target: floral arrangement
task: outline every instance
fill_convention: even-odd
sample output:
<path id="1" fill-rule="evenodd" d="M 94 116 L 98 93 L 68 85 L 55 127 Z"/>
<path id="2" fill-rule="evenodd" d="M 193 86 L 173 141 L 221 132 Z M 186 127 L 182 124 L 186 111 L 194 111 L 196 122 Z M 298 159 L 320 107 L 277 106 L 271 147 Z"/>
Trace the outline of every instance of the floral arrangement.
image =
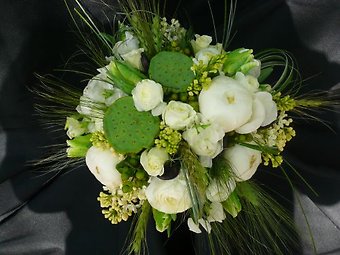
<path id="1" fill-rule="evenodd" d="M 78 72 L 90 76 L 82 92 L 46 76 L 40 77 L 45 89 L 36 92 L 56 105 L 52 107 L 39 107 L 40 111 L 49 117 L 61 116 L 68 136 L 66 154 L 70 162 L 78 163 L 84 159 L 88 168 L 104 187 L 98 198 L 104 217 L 114 224 L 126 221 L 132 216 L 136 216 L 128 249 L 129 253 L 139 254 L 145 251 L 145 236 L 148 220 L 152 215 L 157 230 L 171 235 L 175 225 L 185 221 L 192 232 L 206 234 L 212 254 L 231 254 L 235 248 L 240 253 L 254 252 L 258 254 L 285 254 L 288 243 L 294 243 L 296 236 L 291 222 L 284 210 L 253 181 L 252 177 L 261 165 L 283 168 L 284 160 L 282 154 L 286 145 L 296 134 L 292 126 L 294 113 L 302 114 L 313 108 L 330 107 L 335 101 L 321 93 L 307 96 L 298 96 L 299 77 L 291 57 L 286 51 L 275 49 L 265 50 L 254 55 L 251 49 L 241 48 L 232 50 L 227 48 L 230 35 L 226 35 L 222 42 L 213 43 L 213 38 L 208 35 L 199 35 L 181 26 L 179 20 L 163 18 L 159 13 L 159 6 L 145 1 L 140 2 L 130 1 L 121 5 L 126 17 L 114 34 L 101 32 L 77 0 L 76 14 L 90 29 L 88 34 L 84 33 L 75 20 L 87 53 L 95 67 L 91 69 L 92 73 Z M 272 79 L 274 70 L 280 70 L 276 74 L 277 79 Z M 60 163 L 62 157 L 57 156 L 52 158 Z M 230 16 L 235 13 L 231 7 Z"/>

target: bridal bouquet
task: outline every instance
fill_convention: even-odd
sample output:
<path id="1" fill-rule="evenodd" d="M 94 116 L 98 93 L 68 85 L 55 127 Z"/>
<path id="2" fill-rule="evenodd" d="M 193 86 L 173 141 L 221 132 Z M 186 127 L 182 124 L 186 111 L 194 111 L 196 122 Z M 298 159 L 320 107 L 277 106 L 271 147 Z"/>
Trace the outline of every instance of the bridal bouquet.
<path id="1" fill-rule="evenodd" d="M 53 103 L 53 107 L 39 109 L 48 117 L 62 117 L 67 136 L 67 148 L 63 153 L 73 162 L 85 159 L 87 167 L 104 187 L 98 198 L 104 216 L 114 225 L 135 216 L 128 252 L 138 254 L 145 251 L 145 234 L 149 219 L 153 218 L 157 230 L 171 235 L 177 224 L 185 223 L 192 232 L 205 234 L 213 254 L 231 254 L 236 248 L 238 253 L 271 254 L 286 254 L 287 243 L 294 243 L 296 237 L 291 221 L 282 208 L 253 181 L 252 177 L 261 165 L 284 169 L 282 153 L 287 143 L 295 136 L 292 113 L 307 114 L 308 109 L 328 107 L 335 103 L 328 97 L 322 97 L 322 93 L 306 96 L 298 95 L 299 78 L 291 56 L 286 51 L 275 49 L 265 50 L 254 55 L 253 50 L 245 48 L 227 49 L 230 28 L 221 42 L 215 42 L 210 35 L 199 35 L 184 27 L 175 19 L 167 19 L 160 14 L 158 5 L 145 1 L 128 1 L 121 5 L 124 15 L 123 21 L 117 24 L 115 33 L 102 32 L 77 0 L 79 6 L 75 10 L 79 19 L 89 27 L 89 33 L 82 32 L 78 21 L 75 22 L 85 46 L 84 51 L 94 65 L 90 72 L 78 71 L 74 73 L 90 76 L 82 92 L 45 76 L 40 77 L 46 89 L 37 92 Z M 231 8 L 230 21 L 235 11 Z"/>

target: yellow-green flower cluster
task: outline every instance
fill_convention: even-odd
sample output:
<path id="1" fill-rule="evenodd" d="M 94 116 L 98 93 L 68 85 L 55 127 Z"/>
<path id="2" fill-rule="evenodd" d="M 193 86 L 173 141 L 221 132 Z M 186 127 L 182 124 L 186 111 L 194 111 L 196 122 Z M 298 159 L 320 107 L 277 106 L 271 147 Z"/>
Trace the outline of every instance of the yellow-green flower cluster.
<path id="1" fill-rule="evenodd" d="M 294 121 L 283 111 L 281 111 L 277 120 L 271 127 L 261 130 L 259 130 L 255 136 L 260 142 L 261 144 L 266 145 L 270 147 L 274 147 L 278 149 L 279 153 L 275 155 L 268 153 L 261 153 L 264 161 L 264 165 L 269 165 L 270 162 L 273 167 L 278 167 L 283 161 L 283 157 L 279 154 L 283 151 L 286 144 L 289 141 L 296 135 L 295 130 L 289 125 Z"/>
<path id="2" fill-rule="evenodd" d="M 191 68 L 191 70 L 195 73 L 196 77 L 192 82 L 187 89 L 188 95 L 192 97 L 195 96 L 199 95 L 200 91 L 204 88 L 208 88 L 210 85 L 212 80 L 211 77 L 215 76 L 222 69 L 223 65 L 227 58 L 227 54 L 219 54 L 221 55 L 212 56 L 208 63 L 209 64 L 204 64 L 201 60 L 194 64 Z"/>
<path id="3" fill-rule="evenodd" d="M 295 99 L 291 98 L 290 94 L 283 97 L 281 97 L 281 92 L 278 92 L 273 96 L 273 100 L 276 102 L 278 110 L 281 111 L 290 111 L 294 109 L 297 105 L 297 103 Z"/>
<path id="4" fill-rule="evenodd" d="M 182 138 L 181 134 L 177 131 L 169 127 L 163 122 L 161 122 L 160 126 L 161 132 L 160 130 L 159 138 L 155 140 L 155 143 L 157 147 L 161 148 L 165 148 L 168 154 L 173 155 L 176 153 L 179 147 L 179 144 L 182 139 Z"/>
<path id="5" fill-rule="evenodd" d="M 100 205 L 103 209 L 102 212 L 107 219 L 113 224 L 117 224 L 123 221 L 127 221 L 127 219 L 141 207 L 146 198 L 144 193 L 144 189 L 140 189 L 135 187 L 129 192 L 125 193 L 120 189 L 116 190 L 114 193 L 110 193 L 110 191 L 104 192 L 100 192 L 98 199 Z"/>
<path id="6" fill-rule="evenodd" d="M 93 146 L 104 149 L 105 150 L 110 148 L 110 146 L 105 136 L 104 132 L 100 131 L 98 131 L 93 133 L 92 132 L 92 136 L 90 140 L 92 142 Z"/>

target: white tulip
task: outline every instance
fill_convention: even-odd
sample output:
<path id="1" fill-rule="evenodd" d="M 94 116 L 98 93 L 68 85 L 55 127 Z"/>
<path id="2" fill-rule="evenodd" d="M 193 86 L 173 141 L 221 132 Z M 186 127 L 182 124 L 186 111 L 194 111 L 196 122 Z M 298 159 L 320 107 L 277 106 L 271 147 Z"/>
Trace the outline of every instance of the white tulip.
<path id="1" fill-rule="evenodd" d="M 187 223 L 188 226 L 190 231 L 191 231 L 198 234 L 202 232 L 199 227 L 200 225 L 204 228 L 207 233 L 210 233 L 212 228 L 211 227 L 210 222 L 201 218 L 201 219 L 198 220 L 198 224 L 195 224 L 195 223 L 192 218 L 188 218 Z"/>
<path id="2" fill-rule="evenodd" d="M 191 201 L 186 182 L 183 175 L 179 174 L 176 178 L 169 180 L 162 180 L 156 177 L 151 177 L 150 183 L 145 192 L 147 199 L 151 206 L 161 212 L 169 214 L 174 214 L 183 212 L 192 207 Z"/>
<path id="3" fill-rule="evenodd" d="M 255 95 L 261 102 L 263 104 L 265 111 L 265 118 L 261 126 L 266 126 L 270 124 L 275 120 L 276 120 L 278 115 L 277 106 L 275 102 L 273 101 L 272 96 L 269 92 L 261 91 L 262 92 L 257 92 Z"/>
<path id="4" fill-rule="evenodd" d="M 87 129 L 86 125 L 85 124 L 72 117 L 68 117 L 66 118 L 65 129 L 67 129 L 67 136 L 71 139 L 75 137 L 79 136 L 85 133 Z"/>
<path id="5" fill-rule="evenodd" d="M 230 165 L 235 175 L 235 181 L 244 181 L 248 180 L 253 176 L 261 162 L 261 152 L 247 147 L 236 144 L 229 148 L 225 149 L 223 155 Z"/>
<path id="6" fill-rule="evenodd" d="M 140 158 L 140 162 L 144 169 L 150 176 L 154 176 L 161 175 L 164 173 L 164 164 L 168 159 L 169 161 L 169 156 L 165 149 L 163 148 L 154 147 L 148 151 L 147 150 L 143 151 Z"/>
<path id="7" fill-rule="evenodd" d="M 111 190 L 116 190 L 122 183 L 121 177 L 120 173 L 116 169 L 116 165 L 124 159 L 124 156 L 114 152 L 114 151 L 108 149 L 106 150 L 93 146 L 87 151 L 85 161 L 86 159 L 86 164 L 89 169 L 96 178 L 100 182 L 104 185 Z"/>
<path id="8" fill-rule="evenodd" d="M 163 114 L 163 119 L 166 124 L 167 125 L 171 128 L 176 130 L 180 130 L 192 126 L 197 119 L 197 115 L 193 107 L 188 104 L 182 102 L 176 101 L 170 101 L 166 107 Z"/>
<path id="9" fill-rule="evenodd" d="M 234 190 L 236 187 L 236 183 L 234 179 L 235 178 L 229 178 L 226 182 L 222 182 L 215 179 L 212 180 L 208 186 L 206 192 L 207 199 L 212 202 L 221 202 L 225 201 Z"/>
<path id="10" fill-rule="evenodd" d="M 224 130 L 224 132 L 229 132 L 238 128 L 248 122 L 252 114 L 252 107 L 253 103 L 252 94 L 237 81 L 231 78 L 221 75 L 213 79 L 209 88 L 202 90 L 199 96 L 199 103 L 200 111 L 204 117 L 208 119 L 210 122 L 219 124 Z"/>
<path id="11" fill-rule="evenodd" d="M 131 92 L 135 106 L 138 111 L 149 111 L 153 109 L 163 102 L 163 90 L 161 85 L 152 80 L 146 79 L 144 79 L 136 84 L 135 88 Z"/>

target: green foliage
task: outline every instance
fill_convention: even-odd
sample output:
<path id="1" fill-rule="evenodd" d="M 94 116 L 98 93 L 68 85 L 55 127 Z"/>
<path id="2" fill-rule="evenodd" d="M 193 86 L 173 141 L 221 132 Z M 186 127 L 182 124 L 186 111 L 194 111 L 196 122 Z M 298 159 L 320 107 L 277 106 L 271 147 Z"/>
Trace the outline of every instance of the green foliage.
<path id="1" fill-rule="evenodd" d="M 237 194 L 237 192 L 233 191 L 229 196 L 227 200 L 222 202 L 223 207 L 233 218 L 237 217 L 237 216 L 242 209 L 242 206 L 239 198 Z"/>
<path id="2" fill-rule="evenodd" d="M 159 133 L 159 126 L 160 122 L 158 117 L 152 116 L 151 112 L 140 112 L 136 110 L 132 97 L 124 97 L 115 101 L 108 109 L 105 114 L 103 122 L 104 122 L 104 131 L 110 145 L 118 152 L 123 154 L 140 152 L 143 148 L 151 148 L 154 143 L 154 139 Z"/>
<path id="3" fill-rule="evenodd" d="M 128 65 L 116 60 L 112 60 L 114 61 L 111 61 L 108 67 L 107 74 L 109 78 L 113 81 L 114 85 L 121 89 L 123 91 L 128 94 L 131 94 L 132 89 L 133 89 L 138 82 L 146 78 L 147 77 L 138 70 Z"/>
<path id="4" fill-rule="evenodd" d="M 185 92 L 195 76 L 191 68 L 193 62 L 191 58 L 181 53 L 177 52 L 172 52 L 164 51 L 159 53 L 151 59 L 149 70 L 150 79 L 152 79 L 175 92 Z"/>
<path id="5" fill-rule="evenodd" d="M 259 64 L 258 63 L 254 61 L 254 59 L 253 50 L 249 49 L 248 49 L 241 48 L 237 49 L 227 53 L 227 58 L 225 62 L 224 61 L 223 69 L 224 73 L 229 76 L 234 76 L 237 72 L 241 72 L 245 74 L 247 74 L 249 70 L 257 66 Z"/>
<path id="6" fill-rule="evenodd" d="M 137 216 L 136 215 L 137 219 L 133 227 L 131 239 L 129 243 L 128 252 L 128 254 L 136 254 L 134 255 L 144 254 L 146 250 L 146 232 L 151 212 L 151 205 L 146 201 L 145 201 L 142 206 Z"/>
<path id="7" fill-rule="evenodd" d="M 91 141 L 90 141 L 92 134 L 86 134 L 88 135 L 78 136 L 71 140 L 67 140 L 67 146 L 68 144 L 69 148 L 67 148 L 67 156 L 70 157 L 85 157 L 88 150 L 92 145 Z"/>
<path id="8" fill-rule="evenodd" d="M 261 255 L 274 254 L 278 255 L 293 254 L 298 245 L 298 237 L 292 220 L 287 212 L 274 200 L 258 186 L 251 182 L 242 182 L 237 184 L 236 192 L 243 209 L 238 214 L 235 218 L 232 214 L 228 214 L 226 219 L 220 224 L 211 224 L 212 228 L 211 234 L 208 237 L 211 254 L 223 254 L 227 255 L 240 254 L 252 254 Z"/>
<path id="9" fill-rule="evenodd" d="M 209 183 L 207 169 L 202 166 L 196 154 L 192 152 L 188 144 L 184 141 L 180 144 L 179 151 L 179 155 L 182 165 L 182 170 L 184 174 L 190 195 L 192 206 L 193 219 L 197 224 L 198 219 L 202 218 L 203 212 L 204 211 L 205 195 L 206 189 Z"/>
<path id="10" fill-rule="evenodd" d="M 255 58 L 261 61 L 261 74 L 264 69 L 266 74 L 268 68 L 269 72 L 272 69 L 279 71 L 279 77 L 273 85 L 272 89 L 276 91 L 276 92 L 297 93 L 301 85 L 301 78 L 296 65 L 294 58 L 286 51 L 279 49 L 268 49 L 260 52 L 255 55 Z M 264 77 L 261 77 L 261 81 L 264 81 Z"/>
<path id="11" fill-rule="evenodd" d="M 171 228 L 171 222 L 176 220 L 176 214 L 167 214 L 159 211 L 154 208 L 152 208 L 153 215 L 154 221 L 155 219 L 156 227 L 157 231 L 162 232 L 164 232 L 166 229 L 169 237 L 170 234 Z"/>

